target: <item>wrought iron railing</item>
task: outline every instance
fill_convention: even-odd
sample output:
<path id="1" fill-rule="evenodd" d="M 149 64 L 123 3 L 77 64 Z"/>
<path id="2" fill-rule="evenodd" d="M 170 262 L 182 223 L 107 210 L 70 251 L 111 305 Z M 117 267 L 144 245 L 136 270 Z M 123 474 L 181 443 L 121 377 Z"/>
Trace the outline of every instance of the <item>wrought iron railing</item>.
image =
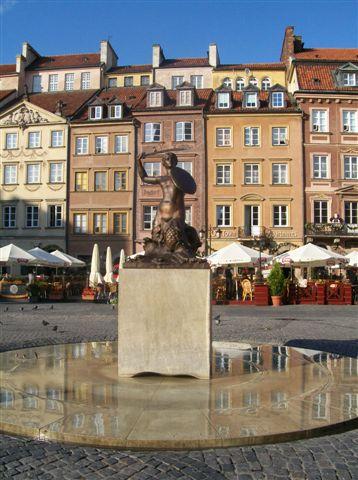
<path id="1" fill-rule="evenodd" d="M 324 223 L 320 224 L 310 223 L 305 225 L 305 229 L 306 235 L 317 236 L 332 236 L 336 237 L 345 236 L 358 236 L 358 225 L 355 225 L 343 223 Z"/>

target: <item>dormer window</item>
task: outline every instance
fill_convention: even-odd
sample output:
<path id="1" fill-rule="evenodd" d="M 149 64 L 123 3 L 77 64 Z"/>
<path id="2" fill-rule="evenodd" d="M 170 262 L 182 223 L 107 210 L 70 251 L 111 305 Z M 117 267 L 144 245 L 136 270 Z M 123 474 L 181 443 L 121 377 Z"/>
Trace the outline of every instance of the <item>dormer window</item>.
<path id="1" fill-rule="evenodd" d="M 357 73 L 349 72 L 344 72 L 342 76 L 344 86 L 356 86 L 358 85 L 357 80 Z"/>
<path id="2" fill-rule="evenodd" d="M 250 92 L 246 93 L 246 105 L 244 105 L 248 108 L 257 108 L 258 104 L 258 97 L 257 93 L 253 92 Z"/>
<path id="3" fill-rule="evenodd" d="M 345 87 L 358 87 L 358 65 L 350 62 L 341 66 L 333 72 L 336 78 L 336 82 L 338 86 Z"/>
<path id="4" fill-rule="evenodd" d="M 152 107 L 161 107 L 163 104 L 163 93 L 160 91 L 153 91 L 149 93 L 149 106 Z"/>
<path id="5" fill-rule="evenodd" d="M 284 107 L 284 93 L 282 92 L 272 92 L 272 94 L 271 103 L 273 108 L 279 108 Z"/>
<path id="6" fill-rule="evenodd" d="M 109 118 L 114 119 L 122 118 L 122 105 L 110 105 L 109 108 Z"/>
<path id="7" fill-rule="evenodd" d="M 262 80 L 262 90 L 267 91 L 271 86 L 271 82 L 270 78 L 266 77 Z"/>
<path id="8" fill-rule="evenodd" d="M 249 84 L 254 86 L 258 86 L 258 82 L 257 78 L 253 77 L 252 76 L 249 80 Z"/>
<path id="9" fill-rule="evenodd" d="M 245 82 L 243 78 L 239 77 L 238 77 L 236 81 L 236 90 L 238 91 L 242 91 L 245 86 Z"/>
<path id="10" fill-rule="evenodd" d="M 229 77 L 225 77 L 227 78 L 224 78 L 222 85 L 227 88 L 232 88 L 232 81 Z"/>
<path id="11" fill-rule="evenodd" d="M 229 108 L 230 106 L 230 93 L 228 92 L 220 92 L 216 95 L 218 95 L 217 100 L 217 107 L 220 108 Z"/>
<path id="12" fill-rule="evenodd" d="M 95 120 L 102 119 L 102 106 L 93 106 L 91 107 L 90 108 L 90 118 L 91 120 Z"/>
<path id="13" fill-rule="evenodd" d="M 190 90 L 183 90 L 179 92 L 179 102 L 180 106 L 192 106 L 192 91 Z"/>

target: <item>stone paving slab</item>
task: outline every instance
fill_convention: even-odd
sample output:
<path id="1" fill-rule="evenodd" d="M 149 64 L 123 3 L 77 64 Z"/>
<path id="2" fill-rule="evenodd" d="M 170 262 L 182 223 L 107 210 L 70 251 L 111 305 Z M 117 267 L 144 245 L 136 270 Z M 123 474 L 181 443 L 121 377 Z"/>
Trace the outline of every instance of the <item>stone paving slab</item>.
<path id="1" fill-rule="evenodd" d="M 179 479 L 280 480 L 353 480 L 358 479 L 358 429 L 347 433 L 294 442 L 263 446 L 194 451 L 135 452 L 72 446 L 38 441 L 5 435 L 0 435 L 0 479 L 100 479 L 107 478 L 139 480 L 154 479 L 170 480 Z M 358 306 L 289 306 L 276 309 L 269 307 L 222 306 L 213 308 L 213 316 L 220 315 L 220 324 L 213 324 L 214 340 L 240 341 L 294 345 L 314 349 L 322 349 L 345 355 L 356 356 L 358 351 L 357 332 Z M 30 346 L 97 340 L 116 340 L 116 311 L 109 305 L 75 303 L 67 304 L 43 304 L 37 305 L 0 303 L 0 351 Z M 44 326 L 42 321 L 50 323 Z"/>

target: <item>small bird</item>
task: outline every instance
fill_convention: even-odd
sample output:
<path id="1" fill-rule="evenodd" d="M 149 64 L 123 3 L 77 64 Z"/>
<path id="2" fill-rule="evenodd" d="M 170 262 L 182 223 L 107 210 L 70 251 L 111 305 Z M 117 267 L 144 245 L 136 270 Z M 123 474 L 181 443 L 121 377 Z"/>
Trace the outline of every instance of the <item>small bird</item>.
<path id="1" fill-rule="evenodd" d="M 20 307 L 20 311 L 23 311 L 24 309 L 24 307 Z"/>
<path id="2" fill-rule="evenodd" d="M 52 304 L 50 307 L 50 310 L 53 310 L 54 308 L 54 306 Z"/>
<path id="3" fill-rule="evenodd" d="M 115 305 L 112 305 L 112 310 L 116 309 L 115 308 Z"/>
<path id="4" fill-rule="evenodd" d="M 34 310 L 38 309 L 38 306 L 36 305 L 31 309 Z"/>
<path id="5" fill-rule="evenodd" d="M 52 329 L 53 331 L 57 331 L 58 330 L 58 326 L 56 324 Z"/>
<path id="6" fill-rule="evenodd" d="M 42 324 L 45 326 L 49 325 L 49 322 L 48 322 L 44 320 L 43 319 Z"/>
<path id="7" fill-rule="evenodd" d="M 4 311 L 7 312 L 9 310 L 7 306 Z"/>
<path id="8" fill-rule="evenodd" d="M 35 351 L 34 354 L 37 360 L 39 358 L 37 353 Z"/>
<path id="9" fill-rule="evenodd" d="M 219 313 L 218 315 L 214 317 L 215 323 L 216 325 L 220 325 L 221 324 L 221 320 L 220 316 L 221 317 Z"/>

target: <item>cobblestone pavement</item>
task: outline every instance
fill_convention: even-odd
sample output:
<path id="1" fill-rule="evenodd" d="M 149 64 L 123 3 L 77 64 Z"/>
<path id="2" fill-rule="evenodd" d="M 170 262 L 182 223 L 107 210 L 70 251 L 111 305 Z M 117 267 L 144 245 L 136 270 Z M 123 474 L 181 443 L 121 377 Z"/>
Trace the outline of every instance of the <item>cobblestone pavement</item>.
<path id="1" fill-rule="evenodd" d="M 154 479 L 168 480 L 172 479 L 215 480 L 223 479 L 248 480 L 264 479 L 319 480 L 358 480 L 358 430 L 350 432 L 301 441 L 262 446 L 195 451 L 136 452 L 73 446 L 12 437 L 7 435 L 0 436 L 0 477 L 6 479 L 83 479 L 87 480 L 107 478 L 139 480 Z M 357 319 L 358 307 L 290 306 L 278 308 L 240 307 L 214 307 L 214 315 L 220 314 L 221 324 L 213 326 L 214 340 L 262 342 L 291 345 L 326 350 L 352 356 L 357 355 Z M 0 303 L 1 350 L 54 343 L 74 342 L 92 340 L 112 340 L 116 338 L 116 312 L 111 306 L 78 303 L 66 304 L 55 304 L 52 310 L 50 304 L 42 304 L 38 306 Z M 42 320 L 50 321 L 50 326 L 43 326 Z M 52 330 L 55 325 L 59 326 L 56 332 Z"/>

